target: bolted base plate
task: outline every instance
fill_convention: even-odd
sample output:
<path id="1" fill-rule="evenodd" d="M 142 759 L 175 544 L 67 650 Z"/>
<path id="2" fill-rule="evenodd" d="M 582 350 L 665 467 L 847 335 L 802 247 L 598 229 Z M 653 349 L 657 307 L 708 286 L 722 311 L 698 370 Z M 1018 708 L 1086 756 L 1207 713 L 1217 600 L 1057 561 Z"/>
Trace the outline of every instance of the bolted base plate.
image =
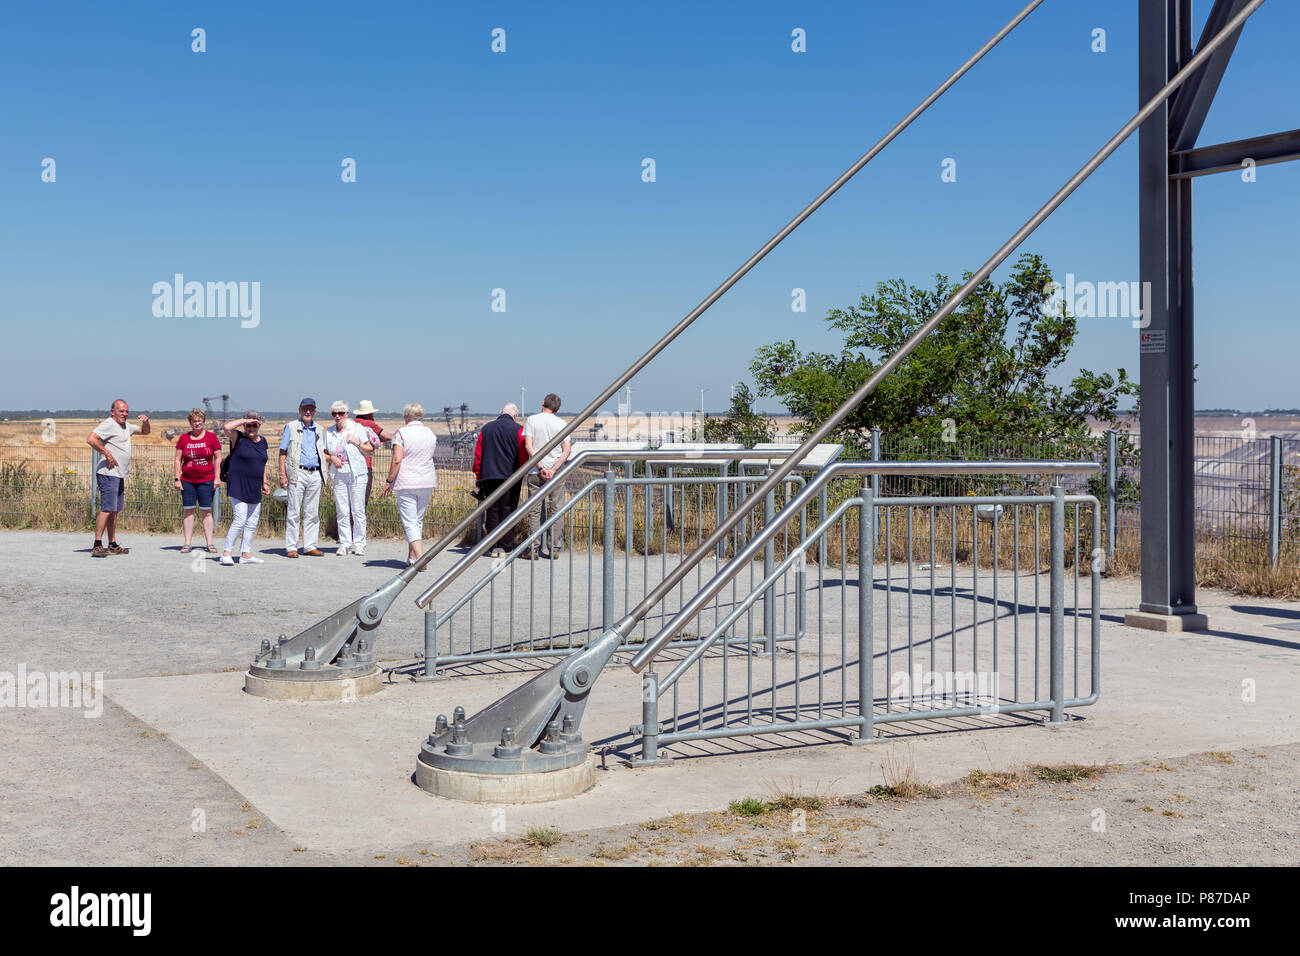
<path id="1" fill-rule="evenodd" d="M 304 680 L 261 676 L 262 668 L 251 668 L 245 677 L 245 692 L 255 696 L 279 700 L 347 701 L 378 692 L 382 686 L 382 670 L 372 663 L 367 669 L 357 672 L 323 671 L 329 676 Z"/>
<path id="2" fill-rule="evenodd" d="M 488 773 L 435 766 L 426 762 L 427 753 L 423 749 L 416 763 L 415 780 L 417 785 L 435 795 L 463 801 L 493 804 L 539 803 L 579 795 L 595 785 L 595 759 L 588 754 L 582 752 L 580 761 L 571 766 L 549 771 L 507 772 Z"/>

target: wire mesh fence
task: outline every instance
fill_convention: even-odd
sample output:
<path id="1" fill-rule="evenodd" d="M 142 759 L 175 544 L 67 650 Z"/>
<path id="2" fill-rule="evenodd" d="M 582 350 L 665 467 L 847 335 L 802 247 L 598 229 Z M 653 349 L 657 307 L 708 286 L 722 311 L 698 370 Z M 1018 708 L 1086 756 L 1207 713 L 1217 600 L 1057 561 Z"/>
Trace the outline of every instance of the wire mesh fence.
<path id="1" fill-rule="evenodd" d="M 1194 450 L 1195 517 L 1199 558 L 1236 564 L 1300 568 L 1300 438 L 1215 434 L 1196 436 Z M 1090 460 L 1114 467 L 1093 476 L 1066 476 L 1060 480 L 1069 494 L 1091 494 L 1103 502 L 1103 523 L 1115 570 L 1136 569 L 1140 553 L 1141 448 L 1136 434 L 1124 432 L 1109 440 L 1105 434 L 1074 440 L 1014 439 L 1003 436 L 960 435 L 949 441 L 879 432 L 881 460 L 944 460 Z M 88 448 L 33 444 L 6 448 L 0 460 L 0 527 L 89 531 L 94 521 L 93 452 Z M 180 534 L 183 512 L 180 495 L 173 485 L 174 447 L 136 442 L 121 523 L 123 530 Z M 885 476 L 877 480 L 876 497 L 1046 494 L 1051 480 L 1042 477 L 986 474 L 955 476 Z M 425 518 L 424 534 L 430 538 L 447 532 L 474 508 L 471 458 L 461 455 L 438 460 L 438 484 Z M 395 500 L 372 489 L 367 512 L 369 536 L 397 538 L 403 535 Z M 282 536 L 286 512 L 284 502 L 267 495 L 259 522 L 259 536 Z M 678 503 L 683 520 L 700 522 L 700 532 L 707 534 L 716 518 L 715 500 Z M 860 492 L 860 480 L 836 478 L 817 510 L 831 510 Z M 320 512 L 323 534 L 337 538 L 337 515 L 329 481 L 323 483 Z M 374 475 L 381 488 L 391 460 L 391 449 L 381 448 L 373 456 Z M 222 487 L 214 507 L 222 528 L 232 512 Z M 271 448 L 266 475 L 272 488 L 279 487 L 276 448 Z M 634 509 L 620 508 L 619 546 L 626 544 L 627 512 L 646 508 L 643 500 Z M 844 545 L 836 531 L 826 535 L 824 547 L 833 555 Z M 571 493 L 597 473 L 584 468 L 573 476 Z M 601 514 L 575 519 L 591 522 L 598 541 Z M 651 507 L 673 506 L 660 489 Z M 846 528 L 850 543 L 857 529 Z"/>

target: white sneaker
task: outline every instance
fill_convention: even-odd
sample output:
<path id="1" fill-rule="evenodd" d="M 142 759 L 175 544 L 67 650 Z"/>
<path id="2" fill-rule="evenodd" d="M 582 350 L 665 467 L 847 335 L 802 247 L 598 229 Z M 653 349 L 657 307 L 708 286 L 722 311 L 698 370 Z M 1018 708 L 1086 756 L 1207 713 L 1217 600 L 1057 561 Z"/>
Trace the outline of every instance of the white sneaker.
<path id="1" fill-rule="evenodd" d="M 246 557 L 241 556 L 239 559 L 240 564 L 248 563 L 252 564 L 261 563 L 265 563 L 264 559 L 259 558 L 254 556 Z"/>
<path id="2" fill-rule="evenodd" d="M 235 562 L 231 555 L 221 555 L 219 563 L 224 566 L 234 566 Z"/>
<path id="3" fill-rule="evenodd" d="M 366 552 L 364 546 L 356 546 L 354 545 L 351 550 L 351 554 L 358 556 L 365 556 Z"/>
<path id="4" fill-rule="evenodd" d="M 341 546 L 335 552 L 337 556 L 346 556 L 348 553 L 348 548 Z"/>

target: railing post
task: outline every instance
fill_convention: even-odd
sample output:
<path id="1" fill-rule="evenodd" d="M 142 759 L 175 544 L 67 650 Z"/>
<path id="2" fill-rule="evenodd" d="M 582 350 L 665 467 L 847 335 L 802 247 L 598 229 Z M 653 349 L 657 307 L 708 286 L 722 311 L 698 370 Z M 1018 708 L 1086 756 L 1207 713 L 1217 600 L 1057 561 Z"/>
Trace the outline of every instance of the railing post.
<path id="1" fill-rule="evenodd" d="M 657 675 L 653 672 L 647 672 L 643 676 L 642 741 L 641 763 L 652 763 L 659 761 L 658 748 L 659 735 L 658 692 Z"/>
<path id="2" fill-rule="evenodd" d="M 881 445 L 881 429 L 874 426 L 871 430 L 871 461 L 878 462 L 883 460 L 883 451 Z M 879 473 L 871 475 L 871 493 L 872 499 L 879 499 L 881 492 L 881 479 Z M 874 510 L 872 516 L 874 524 Z"/>
<path id="3" fill-rule="evenodd" d="M 860 507 L 858 542 L 859 551 L 858 600 L 858 690 L 861 721 L 858 738 L 855 743 L 866 744 L 874 741 L 874 580 L 875 498 L 870 485 L 862 488 L 863 503 Z"/>
<path id="4" fill-rule="evenodd" d="M 773 654 L 775 650 L 776 624 L 775 585 L 769 587 L 763 596 L 763 621 L 765 653 Z M 763 570 L 763 578 L 765 579 L 772 574 L 775 563 L 775 536 L 771 536 L 764 547 Z M 764 528 L 770 526 L 775 520 L 775 490 L 767 492 L 763 502 Z"/>
<path id="5" fill-rule="evenodd" d="M 1105 500 L 1106 504 L 1106 552 L 1108 564 L 1113 563 L 1115 557 L 1117 532 L 1116 528 L 1117 514 L 1118 476 L 1118 432 L 1113 429 L 1107 432 L 1106 472 Z"/>
<path id="6" fill-rule="evenodd" d="M 101 456 L 97 449 L 92 449 L 91 460 L 91 471 L 90 475 L 92 492 L 91 501 L 91 517 L 92 525 L 97 519 L 99 508 L 99 488 L 97 479 L 98 469 L 101 460 Z"/>
<path id="7" fill-rule="evenodd" d="M 437 640 L 436 636 L 437 616 L 436 609 L 432 604 L 424 610 L 424 660 L 423 679 L 433 679 L 437 677 L 436 659 L 437 655 Z"/>
<path id="8" fill-rule="evenodd" d="M 1279 563 L 1281 528 L 1282 476 L 1282 461 L 1283 457 L 1282 440 L 1279 436 L 1272 436 L 1269 463 L 1270 472 L 1269 481 L 1269 559 L 1271 567 L 1276 569 Z"/>
<path id="9" fill-rule="evenodd" d="M 821 488 L 819 496 L 819 525 L 825 522 L 828 511 L 828 483 Z M 819 565 L 824 568 L 827 560 L 827 535 L 823 534 L 819 541 L 818 553 Z"/>
<path id="10" fill-rule="evenodd" d="M 715 528 L 721 526 L 726 519 L 727 511 L 727 501 L 730 485 L 721 479 L 717 486 L 715 500 L 716 522 Z M 716 547 L 716 558 L 720 561 L 725 560 L 726 550 L 725 539 L 719 541 Z M 719 469 L 719 477 L 723 479 L 730 476 L 729 465 L 724 463 Z"/>
<path id="11" fill-rule="evenodd" d="M 602 630 L 607 631 L 614 626 L 616 611 L 614 604 L 615 598 L 614 578 L 615 534 L 617 491 L 615 471 L 610 466 L 605 472 L 604 495 L 604 512 L 602 574 L 603 595 L 602 616 Z"/>
<path id="12" fill-rule="evenodd" d="M 1052 706 L 1050 724 L 1060 724 L 1064 722 L 1065 681 L 1064 676 L 1065 654 L 1064 597 L 1064 524 L 1065 514 L 1064 491 L 1061 485 L 1052 485 L 1051 492 L 1054 500 L 1051 505 L 1050 534 L 1050 689 Z"/>

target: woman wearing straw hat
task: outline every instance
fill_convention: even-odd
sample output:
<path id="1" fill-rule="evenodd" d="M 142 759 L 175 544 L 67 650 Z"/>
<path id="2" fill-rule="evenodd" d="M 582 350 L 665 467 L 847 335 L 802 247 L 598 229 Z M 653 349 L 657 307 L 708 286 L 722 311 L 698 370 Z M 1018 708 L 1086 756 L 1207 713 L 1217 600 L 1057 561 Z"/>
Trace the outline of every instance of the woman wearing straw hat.
<path id="1" fill-rule="evenodd" d="M 376 451 L 379 447 L 381 442 L 390 442 L 393 438 L 393 433 L 386 432 L 379 424 L 374 421 L 376 410 L 370 400 L 364 399 L 360 401 L 353 419 L 364 428 L 368 429 L 373 437 L 371 443 Z M 365 504 L 368 504 L 373 488 L 374 483 L 372 453 L 367 453 L 365 457 L 367 472 L 367 483 L 364 498 Z"/>

